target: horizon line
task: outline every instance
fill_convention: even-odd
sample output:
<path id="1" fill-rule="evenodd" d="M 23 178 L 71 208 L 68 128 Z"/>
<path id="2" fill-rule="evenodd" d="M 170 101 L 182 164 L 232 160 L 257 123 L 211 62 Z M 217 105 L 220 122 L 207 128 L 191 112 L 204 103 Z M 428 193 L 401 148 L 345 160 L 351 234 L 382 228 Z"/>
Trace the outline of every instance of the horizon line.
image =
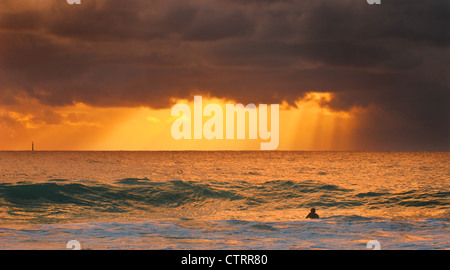
<path id="1" fill-rule="evenodd" d="M 0 152 L 450 152 L 450 150 L 416 150 L 371 150 L 367 149 L 355 150 L 302 150 L 296 149 L 288 150 L 284 149 L 276 150 L 253 150 L 249 149 L 239 150 L 203 150 L 194 150 L 190 149 L 182 150 L 171 149 L 167 150 L 94 150 L 96 149 L 88 150 L 69 150 L 64 150 L 4 150 L 0 150 Z"/>

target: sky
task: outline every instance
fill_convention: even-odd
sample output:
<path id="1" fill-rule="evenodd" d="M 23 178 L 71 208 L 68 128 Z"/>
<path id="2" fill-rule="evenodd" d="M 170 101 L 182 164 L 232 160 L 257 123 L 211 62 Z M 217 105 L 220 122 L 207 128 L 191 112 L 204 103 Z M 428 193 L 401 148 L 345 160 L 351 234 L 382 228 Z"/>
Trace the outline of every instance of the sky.
<path id="1" fill-rule="evenodd" d="M 172 106 L 180 102 L 192 104 L 194 95 L 202 95 L 206 103 L 280 104 L 280 150 L 427 150 L 450 151 L 449 31 L 450 27 L 450 2 L 446 0 L 382 0 L 382 5 L 368 5 L 365 0 L 146 0 L 82 0 L 80 5 L 69 5 L 64 0 L 1 0 L 0 5 L 0 150 L 29 150 L 32 140 L 39 150 L 257 150 L 260 144 L 253 140 L 217 141 L 178 141 L 171 138 L 170 127 L 174 120 L 170 113 Z"/>

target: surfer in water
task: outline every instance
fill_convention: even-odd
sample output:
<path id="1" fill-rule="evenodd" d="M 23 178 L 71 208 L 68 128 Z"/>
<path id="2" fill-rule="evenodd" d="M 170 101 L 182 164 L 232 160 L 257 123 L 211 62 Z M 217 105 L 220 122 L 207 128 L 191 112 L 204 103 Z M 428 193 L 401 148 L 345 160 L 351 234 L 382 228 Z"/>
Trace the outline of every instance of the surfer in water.
<path id="1" fill-rule="evenodd" d="M 314 218 L 319 218 L 318 214 L 315 213 L 315 208 L 311 208 L 310 212 L 311 211 L 306 217 L 307 218 L 316 219 Z"/>

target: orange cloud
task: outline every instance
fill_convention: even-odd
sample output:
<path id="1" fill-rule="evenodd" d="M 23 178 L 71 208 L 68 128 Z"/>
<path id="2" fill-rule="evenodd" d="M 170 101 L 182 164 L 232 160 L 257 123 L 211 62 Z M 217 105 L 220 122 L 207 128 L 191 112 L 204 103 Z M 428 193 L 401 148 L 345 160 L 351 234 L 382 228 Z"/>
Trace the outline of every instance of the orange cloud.
<path id="1" fill-rule="evenodd" d="M 177 118 L 171 116 L 171 109 L 151 109 L 147 107 L 125 108 L 98 108 L 79 103 L 69 106 L 51 107 L 39 104 L 32 100 L 22 100 L 20 105 L 10 106 L 8 111 L 0 108 L 0 124 L 3 131 L 0 135 L 0 150 L 29 150 L 33 140 L 36 150 L 260 150 L 260 140 L 176 140 L 171 137 L 171 125 Z M 320 106 L 320 102 L 331 97 L 329 93 L 310 93 L 304 99 L 297 101 L 297 107 L 291 107 L 286 104 L 282 104 L 280 114 L 280 142 L 278 150 L 334 150 L 351 149 L 353 116 L 348 112 L 334 112 Z M 224 108 L 226 103 L 236 103 L 228 100 L 211 98 L 204 98 L 203 106 L 213 103 L 218 104 Z M 174 102 L 183 102 L 193 107 L 193 101 L 185 100 L 174 100 Z M 205 122 L 209 117 L 203 117 Z"/>

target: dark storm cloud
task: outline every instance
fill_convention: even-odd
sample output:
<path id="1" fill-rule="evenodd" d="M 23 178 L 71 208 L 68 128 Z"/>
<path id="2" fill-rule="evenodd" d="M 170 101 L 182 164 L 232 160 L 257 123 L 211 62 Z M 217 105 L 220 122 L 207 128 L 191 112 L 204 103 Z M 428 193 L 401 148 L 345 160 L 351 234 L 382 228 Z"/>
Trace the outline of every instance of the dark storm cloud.
<path id="1" fill-rule="evenodd" d="M 170 106 L 172 97 L 191 98 L 194 93 L 208 93 L 212 96 L 230 98 L 243 102 L 279 103 L 285 101 L 292 104 L 309 91 L 332 92 L 335 98 L 323 105 L 335 110 L 348 110 L 353 107 L 378 108 L 369 112 L 362 134 L 366 134 L 369 126 L 376 125 L 378 131 L 369 133 L 383 143 L 388 136 L 393 141 L 404 142 L 406 136 L 422 148 L 440 149 L 449 147 L 449 56 L 450 2 L 443 0 L 383 1 L 382 5 L 368 5 L 365 0 L 266 1 L 246 0 L 232 1 L 218 0 L 204 1 L 84 0 L 82 5 L 69 6 L 63 1 L 48 0 L 49 5 L 39 8 L 22 1 L 5 1 L 0 4 L 0 103 L 10 103 L 14 98 L 12 94 L 27 95 L 49 105 L 66 105 L 75 102 L 84 102 L 94 106 L 148 106 L 158 108 Z M 392 122 L 382 120 L 388 118 L 397 120 Z"/>

